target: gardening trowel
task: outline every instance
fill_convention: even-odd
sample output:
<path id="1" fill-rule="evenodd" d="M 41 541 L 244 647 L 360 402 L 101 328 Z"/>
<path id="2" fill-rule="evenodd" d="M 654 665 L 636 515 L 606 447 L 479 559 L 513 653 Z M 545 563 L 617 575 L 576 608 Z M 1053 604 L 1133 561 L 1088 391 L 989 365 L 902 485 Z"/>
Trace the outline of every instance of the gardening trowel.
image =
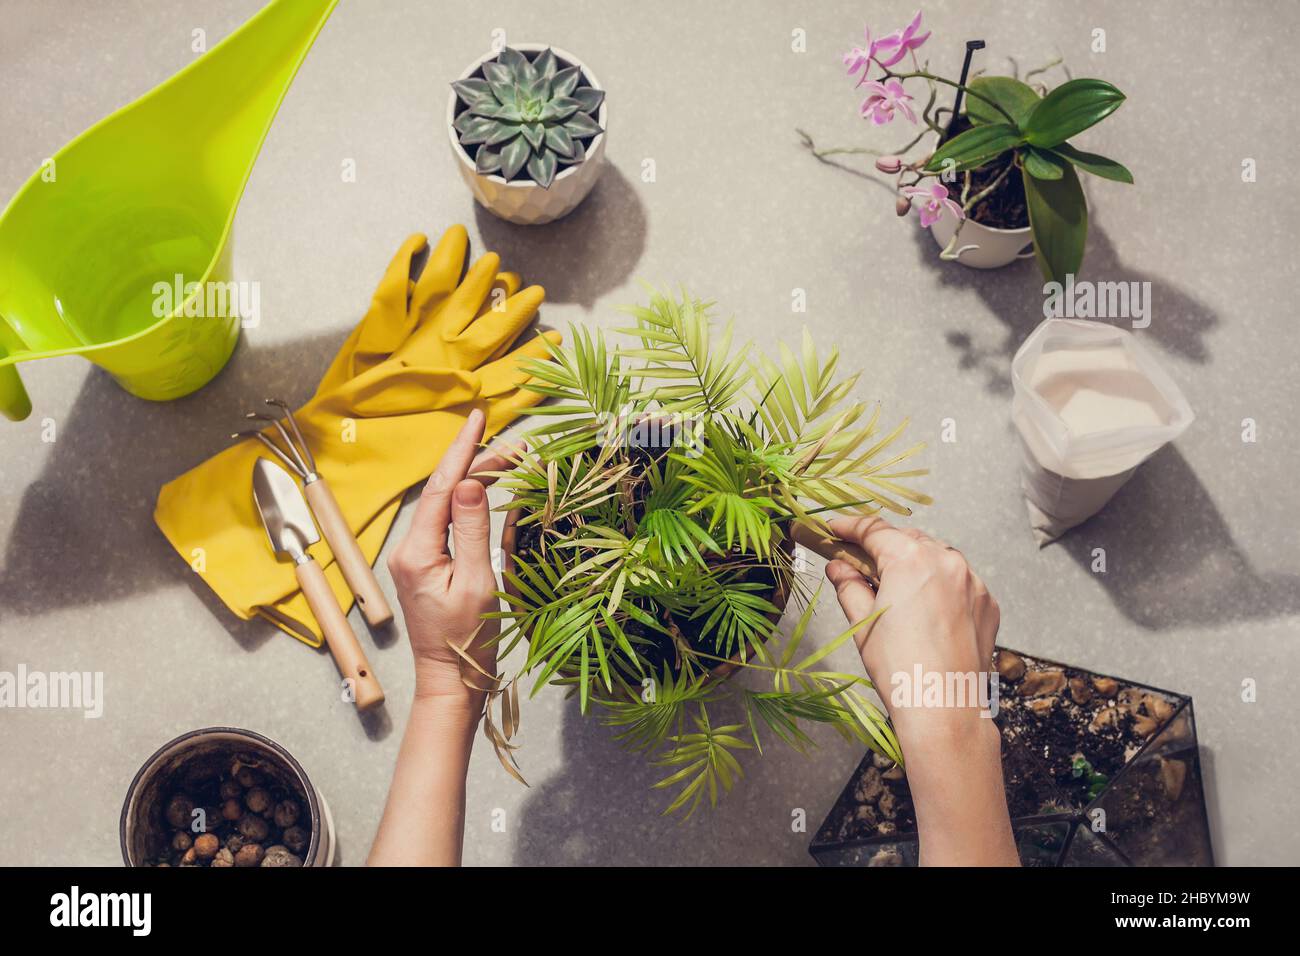
<path id="1" fill-rule="evenodd" d="M 253 475 L 253 497 L 277 559 L 293 561 L 297 582 L 320 626 L 327 645 L 341 674 L 352 683 L 357 710 L 365 711 L 383 702 L 384 694 L 352 629 L 337 602 L 320 566 L 306 550 L 321 539 L 305 499 L 291 475 L 269 459 L 259 458 L 255 464 Z"/>

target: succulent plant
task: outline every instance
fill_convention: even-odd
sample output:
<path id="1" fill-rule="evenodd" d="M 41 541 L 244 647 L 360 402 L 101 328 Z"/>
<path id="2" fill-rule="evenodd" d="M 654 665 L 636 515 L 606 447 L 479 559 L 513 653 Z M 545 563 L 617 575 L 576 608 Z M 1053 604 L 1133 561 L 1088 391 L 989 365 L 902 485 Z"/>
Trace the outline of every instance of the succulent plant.
<path id="1" fill-rule="evenodd" d="M 498 173 L 509 181 L 524 172 L 545 189 L 550 186 L 561 167 L 578 164 L 586 158 L 586 142 L 603 131 L 593 117 L 603 101 L 604 91 L 581 85 L 583 75 L 577 65 L 563 67 L 550 48 L 538 53 L 532 61 L 515 49 L 506 46 L 495 60 L 482 64 L 482 76 L 453 82 L 453 89 L 466 107 L 453 121 L 461 145 L 474 155 L 477 171 L 482 174 Z M 476 155 L 469 147 L 478 146 Z"/>

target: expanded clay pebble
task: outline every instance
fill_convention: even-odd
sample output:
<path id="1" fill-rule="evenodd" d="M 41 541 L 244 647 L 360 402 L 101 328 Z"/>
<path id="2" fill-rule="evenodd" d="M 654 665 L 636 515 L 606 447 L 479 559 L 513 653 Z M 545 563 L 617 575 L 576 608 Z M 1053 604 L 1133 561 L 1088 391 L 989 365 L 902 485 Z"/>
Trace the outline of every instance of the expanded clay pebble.
<path id="1" fill-rule="evenodd" d="M 279 802 L 275 807 L 273 819 L 276 826 L 283 828 L 291 827 L 297 822 L 299 815 L 299 807 L 297 801 L 286 799 Z"/>
<path id="2" fill-rule="evenodd" d="M 282 835 L 282 843 L 296 854 L 302 854 L 309 842 L 309 833 L 301 827 L 291 826 L 285 829 Z"/>
<path id="3" fill-rule="evenodd" d="M 261 845 L 256 843 L 249 843 L 242 847 L 234 858 L 235 866 L 243 868 L 259 866 L 264 857 L 264 851 Z"/>
<path id="4" fill-rule="evenodd" d="M 281 868 L 302 867 L 302 860 L 289 851 L 284 845 L 276 845 L 268 848 L 260 864 L 261 867 Z"/>
<path id="5" fill-rule="evenodd" d="M 194 840 L 193 848 L 198 859 L 203 860 L 211 860 L 216 854 L 220 848 L 220 842 L 217 836 L 211 833 L 203 833 Z"/>
<path id="6" fill-rule="evenodd" d="M 168 823 L 175 828 L 183 828 L 189 825 L 191 814 L 195 807 L 195 802 L 186 794 L 175 794 L 169 800 L 166 806 L 165 815 Z"/>
<path id="7" fill-rule="evenodd" d="M 255 813 L 261 814 L 271 807 L 271 799 L 269 793 L 264 789 L 260 787 L 254 787 L 245 794 L 244 801 L 246 807 L 251 811 Z"/>
<path id="8" fill-rule="evenodd" d="M 249 813 L 245 813 L 238 822 L 237 826 L 240 833 L 251 842 L 264 841 L 269 834 L 270 827 L 266 820 L 259 816 Z"/>
<path id="9" fill-rule="evenodd" d="M 232 868 L 235 864 L 235 860 L 234 856 L 229 849 L 223 848 L 217 852 L 210 865 L 214 868 Z"/>

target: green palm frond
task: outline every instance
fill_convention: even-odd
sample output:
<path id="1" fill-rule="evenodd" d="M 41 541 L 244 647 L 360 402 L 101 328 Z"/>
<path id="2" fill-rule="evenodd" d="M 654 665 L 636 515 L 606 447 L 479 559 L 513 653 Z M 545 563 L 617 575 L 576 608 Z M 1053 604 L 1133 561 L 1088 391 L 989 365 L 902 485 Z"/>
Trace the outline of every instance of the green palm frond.
<path id="1" fill-rule="evenodd" d="M 743 730 L 743 725 L 735 724 L 715 728 L 711 726 L 706 709 L 701 705 L 699 715 L 693 718 L 698 731 L 690 733 L 679 733 L 668 738 L 672 745 L 663 755 L 653 761 L 656 766 L 677 768 L 671 775 L 654 784 L 654 789 L 664 789 L 681 784 L 682 788 L 663 813 L 667 815 L 687 806 L 686 818 L 692 815 L 707 792 L 711 807 L 716 806 L 720 791 L 729 792 L 737 779 L 743 776 L 743 771 L 733 751 L 751 748 L 748 743 L 735 736 L 736 732 Z"/>
<path id="2" fill-rule="evenodd" d="M 661 679 L 645 678 L 641 695 L 629 692 L 626 699 L 596 699 L 605 712 L 602 719 L 606 725 L 621 729 L 615 738 L 631 751 L 644 751 L 656 748 L 663 743 L 674 729 L 681 732 L 686 706 L 691 703 L 703 704 L 714 697 L 714 689 L 704 677 L 689 679 L 675 677 L 673 671 L 665 663 Z"/>
<path id="3" fill-rule="evenodd" d="M 534 450 L 546 460 L 561 459 L 595 444 L 610 422 L 626 411 L 631 397 L 631 382 L 618 353 L 609 353 L 602 332 L 570 327 L 572 346 L 561 346 L 542 338 L 551 360 L 527 359 L 520 361 L 520 370 L 532 378 L 521 387 L 554 400 L 554 404 L 533 406 L 525 411 L 530 415 L 560 417 L 558 421 L 532 429 L 530 434 L 547 440 L 533 444 Z"/>
<path id="4" fill-rule="evenodd" d="M 743 661 L 751 648 L 760 648 L 776 629 L 773 617 L 779 617 L 780 610 L 763 595 L 771 592 L 771 585 L 764 582 L 719 581 L 715 578 L 706 578 L 700 593 L 695 596 L 697 607 L 690 615 L 690 620 L 705 619 L 700 632 L 703 639 L 712 639 L 714 651 L 725 658 L 738 653 Z"/>
<path id="5" fill-rule="evenodd" d="M 651 386 L 643 395 L 657 402 L 661 412 L 693 414 L 721 412 L 733 406 L 747 383 L 749 375 L 746 365 L 747 345 L 731 355 L 734 321 L 727 321 L 720 338 L 714 340 L 712 333 L 711 303 L 699 301 L 684 294 L 678 299 L 653 291 L 648 307 L 630 307 L 624 310 L 636 319 L 636 327 L 618 331 L 638 337 L 641 348 L 619 349 L 619 356 L 644 362 L 635 375 L 653 381 L 678 383 Z"/>

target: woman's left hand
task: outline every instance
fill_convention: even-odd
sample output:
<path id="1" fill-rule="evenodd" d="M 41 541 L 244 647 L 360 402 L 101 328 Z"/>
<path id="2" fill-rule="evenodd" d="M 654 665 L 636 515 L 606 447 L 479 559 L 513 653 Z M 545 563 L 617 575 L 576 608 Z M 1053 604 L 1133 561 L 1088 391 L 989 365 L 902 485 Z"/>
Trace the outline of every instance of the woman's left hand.
<path id="1" fill-rule="evenodd" d="M 484 414 L 476 409 L 471 414 L 422 491 L 407 535 L 387 561 L 402 608 L 415 661 L 417 698 L 450 695 L 469 695 L 477 701 L 482 698 L 462 680 L 461 657 L 452 645 L 465 650 L 486 674 L 496 674 L 496 639 L 500 630 L 498 620 L 482 620 L 483 613 L 499 610 L 496 575 L 492 565 L 491 526 L 486 487 L 494 478 L 472 476 L 480 472 L 507 470 L 511 463 L 491 450 L 474 457 L 484 433 Z M 477 687 L 489 687 L 489 679 L 466 665 L 466 675 Z"/>

